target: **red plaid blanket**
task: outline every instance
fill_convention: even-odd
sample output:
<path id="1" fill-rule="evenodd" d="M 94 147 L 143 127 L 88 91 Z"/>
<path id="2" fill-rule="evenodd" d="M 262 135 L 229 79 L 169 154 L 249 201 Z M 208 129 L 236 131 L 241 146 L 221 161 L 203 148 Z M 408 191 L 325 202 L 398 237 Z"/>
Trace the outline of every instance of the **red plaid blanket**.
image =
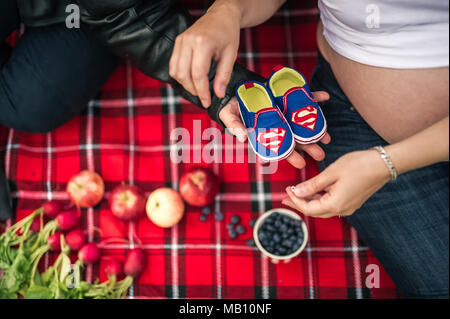
<path id="1" fill-rule="evenodd" d="M 130 244 L 117 243 L 104 250 L 106 254 L 123 260 L 127 249 L 133 244 L 133 226 L 147 253 L 148 266 L 138 281 L 134 283 L 129 292 L 130 297 L 171 298 L 388 298 L 397 296 L 396 288 L 380 265 L 380 287 L 371 289 L 367 288 L 368 265 L 379 265 L 372 253 L 359 241 L 356 233 L 345 221 L 334 218 L 326 220 L 306 218 L 311 238 L 306 250 L 288 264 L 273 264 L 255 249 L 246 246 L 246 240 L 251 237 L 250 231 L 235 240 L 230 240 L 225 227 L 232 215 L 238 214 L 245 224 L 268 209 L 280 207 L 285 187 L 314 176 L 318 171 L 316 164 L 309 158 L 307 169 L 298 171 L 285 162 L 280 163 L 277 173 L 272 175 L 261 175 L 255 163 L 213 164 L 199 163 L 213 169 L 222 180 L 220 193 L 212 208 L 225 214 L 225 221 L 217 223 L 211 215 L 206 223 L 199 222 L 200 210 L 189 206 L 182 222 L 172 229 L 162 230 L 145 218 L 134 226 L 113 219 L 105 200 L 99 207 L 83 211 L 82 224 L 88 232 L 89 240 L 97 242 L 113 238 L 130 239 Z M 0 127 L 0 141 L 6 161 L 6 169 L 12 188 L 12 194 L 18 218 L 22 218 L 48 200 L 68 200 L 65 191 L 66 183 L 71 176 L 83 169 L 95 170 L 104 177 L 107 193 L 123 181 L 137 184 L 149 193 L 160 186 L 176 187 L 180 175 L 193 164 L 174 164 L 170 159 L 171 144 L 170 133 L 174 128 L 183 127 L 193 134 L 193 120 L 201 121 L 202 128 L 215 126 L 204 112 L 176 96 L 168 86 L 145 76 L 125 62 L 104 87 L 98 98 L 90 103 L 85 112 L 54 132 L 44 135 L 26 134 Z M 239 59 L 247 67 L 267 76 L 275 64 L 294 66 L 309 77 L 314 67 L 317 54 L 315 33 L 318 16 L 315 1 L 291 1 L 268 22 L 259 27 L 243 31 Z M 184 2 L 195 16 L 200 16 L 211 2 L 194 0 Z M 101 263 L 88 267 L 85 275 L 88 280 L 106 279 Z M 46 255 L 45 266 L 50 264 L 54 256 Z M 243 144 L 234 144 L 233 148 L 243 148 Z"/>

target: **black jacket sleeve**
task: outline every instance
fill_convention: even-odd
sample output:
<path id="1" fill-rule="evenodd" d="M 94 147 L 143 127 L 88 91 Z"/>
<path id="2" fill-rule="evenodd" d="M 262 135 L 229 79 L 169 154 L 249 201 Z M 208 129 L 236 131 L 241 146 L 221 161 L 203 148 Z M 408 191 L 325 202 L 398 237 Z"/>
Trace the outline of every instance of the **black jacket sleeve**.
<path id="1" fill-rule="evenodd" d="M 8 181 L 6 177 L 6 176 L 3 163 L 3 156 L 0 156 L 0 221 L 5 221 L 8 219 L 13 217 L 13 213 L 11 208 L 10 205 L 10 200 L 9 193 L 10 193 Z"/>
<path id="2" fill-rule="evenodd" d="M 145 74 L 151 77 L 171 84 L 177 93 L 201 108 L 201 103 L 198 97 L 192 95 L 169 76 L 169 64 L 176 37 L 187 29 L 193 21 L 187 10 L 172 0 L 147 1 L 143 0 L 78 0 L 82 13 L 82 19 L 116 55 L 128 59 Z M 223 126 L 219 118 L 219 113 L 234 95 L 239 84 L 248 80 L 265 81 L 264 78 L 236 63 L 227 89 L 225 98 L 219 98 L 214 94 L 213 83 L 215 72 L 214 62 L 209 75 L 212 104 L 208 111 L 211 118 Z"/>

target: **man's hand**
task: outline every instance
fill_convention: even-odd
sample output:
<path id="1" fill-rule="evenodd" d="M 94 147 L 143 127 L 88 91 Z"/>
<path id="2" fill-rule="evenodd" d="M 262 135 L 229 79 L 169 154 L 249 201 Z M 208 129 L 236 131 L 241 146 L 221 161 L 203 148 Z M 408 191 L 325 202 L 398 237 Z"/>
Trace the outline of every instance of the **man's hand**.
<path id="1" fill-rule="evenodd" d="M 214 92 L 219 98 L 223 98 L 226 93 L 226 89 L 230 79 L 234 64 L 236 60 L 240 37 L 240 12 L 230 7 L 222 6 L 220 10 L 213 7 L 192 26 L 182 34 L 177 37 L 170 63 L 170 76 L 177 81 L 188 91 L 192 94 L 199 97 L 204 107 L 208 108 L 211 104 L 208 75 L 213 60 L 217 62 L 217 67 L 214 82 Z"/>
<path id="2" fill-rule="evenodd" d="M 228 105 L 223 108 L 220 113 L 219 116 L 221 120 L 230 131 L 231 133 L 235 135 L 240 142 L 244 142 L 247 138 L 247 131 L 241 120 L 238 103 L 236 98 L 233 98 Z M 296 150 L 286 159 L 290 164 L 299 169 L 303 169 L 306 165 L 305 161 L 298 151 L 303 151 L 309 154 L 314 159 L 317 161 L 321 161 L 325 158 L 325 154 L 321 147 L 317 144 L 301 145 L 297 144 Z M 320 90 L 319 92 L 313 92 L 314 98 L 320 103 L 329 99 L 329 94 Z M 330 135 L 327 132 L 320 142 L 324 144 L 330 143 L 331 139 Z"/>

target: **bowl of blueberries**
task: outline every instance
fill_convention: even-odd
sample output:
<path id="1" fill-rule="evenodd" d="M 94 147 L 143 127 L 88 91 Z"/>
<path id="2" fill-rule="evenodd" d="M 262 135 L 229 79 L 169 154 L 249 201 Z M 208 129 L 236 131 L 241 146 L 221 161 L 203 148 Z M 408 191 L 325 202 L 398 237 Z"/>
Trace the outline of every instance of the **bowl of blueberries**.
<path id="1" fill-rule="evenodd" d="M 262 253 L 270 258 L 273 263 L 277 263 L 281 261 L 287 263 L 293 258 L 299 255 L 304 249 L 308 241 L 308 231 L 306 225 L 298 214 L 290 210 L 280 208 L 268 211 L 258 218 L 253 229 L 253 237 L 255 244 Z"/>

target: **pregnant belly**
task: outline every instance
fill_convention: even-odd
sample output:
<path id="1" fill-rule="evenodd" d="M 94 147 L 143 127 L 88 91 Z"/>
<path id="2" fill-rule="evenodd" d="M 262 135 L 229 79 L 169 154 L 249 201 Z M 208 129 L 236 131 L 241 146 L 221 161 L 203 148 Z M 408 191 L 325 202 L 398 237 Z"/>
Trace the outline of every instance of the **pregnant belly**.
<path id="1" fill-rule="evenodd" d="M 335 52 L 328 44 L 322 35 L 321 26 L 319 26 L 318 35 L 319 49 L 330 64 L 337 80 L 354 107 L 374 130 L 390 144 L 404 139 L 428 127 L 449 115 L 449 69 L 447 68 L 405 70 L 381 68 L 364 65 L 348 59 Z"/>

